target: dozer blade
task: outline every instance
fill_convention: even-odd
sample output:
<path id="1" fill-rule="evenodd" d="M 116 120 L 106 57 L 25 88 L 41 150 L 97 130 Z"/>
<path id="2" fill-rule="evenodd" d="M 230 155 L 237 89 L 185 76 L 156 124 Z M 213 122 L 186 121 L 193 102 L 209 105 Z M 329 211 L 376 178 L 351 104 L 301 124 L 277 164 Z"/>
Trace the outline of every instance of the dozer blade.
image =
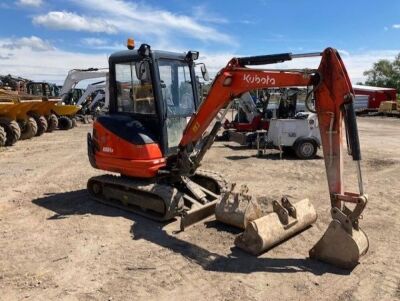
<path id="1" fill-rule="evenodd" d="M 183 231 L 189 227 L 189 226 L 193 225 L 214 214 L 215 208 L 217 201 L 217 200 L 210 202 L 201 206 L 193 208 L 187 211 L 184 211 L 181 217 L 180 224 L 180 230 Z"/>
<path id="2" fill-rule="evenodd" d="M 248 189 L 246 185 L 242 185 L 239 192 L 233 192 L 235 185 L 233 183 L 230 193 L 226 193 L 216 207 L 215 210 L 216 219 L 223 223 L 243 229 L 245 229 L 248 223 L 261 217 L 262 213 L 260 206 L 256 200 L 252 196 L 248 194 Z"/>
<path id="3" fill-rule="evenodd" d="M 354 227 L 348 217 L 344 215 L 342 219 L 337 214 L 342 212 L 336 208 L 332 208 L 332 212 L 333 220 L 332 220 L 323 236 L 309 252 L 310 258 L 316 259 L 325 262 L 329 263 L 341 268 L 352 269 L 358 264 L 360 257 L 367 252 L 369 245 L 368 239 L 365 233 L 358 227 L 358 222 L 355 227 Z"/>
<path id="4" fill-rule="evenodd" d="M 244 250 L 252 254 L 257 255 L 271 248 L 288 238 L 305 229 L 315 222 L 317 218 L 317 214 L 313 206 L 308 199 L 304 199 L 292 205 L 286 198 L 283 198 L 280 205 L 276 200 L 273 205 L 275 211 L 253 221 L 248 224 L 244 232 L 235 239 L 235 245 Z"/>

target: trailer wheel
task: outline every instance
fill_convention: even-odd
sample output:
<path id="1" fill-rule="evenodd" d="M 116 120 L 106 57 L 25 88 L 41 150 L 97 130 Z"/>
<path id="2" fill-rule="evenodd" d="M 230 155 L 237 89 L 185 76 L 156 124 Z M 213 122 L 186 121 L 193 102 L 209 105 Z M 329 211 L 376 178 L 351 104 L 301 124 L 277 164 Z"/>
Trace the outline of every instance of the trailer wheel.
<path id="1" fill-rule="evenodd" d="M 5 129 L 7 139 L 6 140 L 5 146 L 11 146 L 15 144 L 20 138 L 21 134 L 21 130 L 17 122 L 16 121 L 5 118 L 4 119 L 0 119 L 0 126 L 1 126 Z"/>
<path id="2" fill-rule="evenodd" d="M 47 132 L 51 132 L 58 128 L 58 119 L 56 115 L 54 114 L 50 114 L 47 119 L 48 125 Z"/>
<path id="3" fill-rule="evenodd" d="M 6 142 L 7 136 L 5 129 L 1 126 L 0 127 L 0 147 L 5 146 Z"/>
<path id="4" fill-rule="evenodd" d="M 33 117 L 29 117 L 27 121 L 25 122 L 23 127 L 20 128 L 22 128 L 21 135 L 20 139 L 23 140 L 30 139 L 36 135 L 38 130 L 38 126 L 34 118 Z"/>
<path id="5" fill-rule="evenodd" d="M 314 140 L 310 139 L 303 139 L 295 143 L 294 148 L 295 153 L 298 158 L 307 160 L 315 157 L 317 150 L 317 145 Z"/>
<path id="6" fill-rule="evenodd" d="M 58 120 L 58 128 L 61 130 L 67 130 L 71 129 L 73 125 L 72 121 L 69 117 L 65 116 L 61 116 Z"/>

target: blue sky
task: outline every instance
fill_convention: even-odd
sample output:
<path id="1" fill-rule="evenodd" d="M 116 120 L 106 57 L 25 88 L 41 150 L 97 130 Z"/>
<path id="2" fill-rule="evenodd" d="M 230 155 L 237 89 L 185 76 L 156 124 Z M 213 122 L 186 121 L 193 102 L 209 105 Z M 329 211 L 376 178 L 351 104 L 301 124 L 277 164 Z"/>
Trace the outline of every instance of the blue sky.
<path id="1" fill-rule="evenodd" d="M 372 63 L 380 58 L 391 59 L 400 51 L 400 1 L 392 0 L 383 1 L 339 0 L 334 1 L 298 0 L 208 1 L 194 1 L 172 0 L 168 1 L 82 0 L 55 1 L 51 0 L 19 0 L 15 1 L 0 1 L 0 75 L 9 73 L 35 79 L 61 82 L 70 68 L 101 67 L 107 66 L 107 56 L 113 52 L 123 48 L 127 37 L 132 36 L 139 42 L 146 42 L 154 48 L 176 51 L 199 50 L 203 61 L 207 64 L 211 72 L 215 72 L 225 65 L 232 56 L 288 52 L 318 51 L 330 45 L 340 50 L 353 82 L 364 80 L 362 72 L 371 67 Z M 313 67 L 317 62 L 304 60 L 281 66 L 300 67 Z"/>

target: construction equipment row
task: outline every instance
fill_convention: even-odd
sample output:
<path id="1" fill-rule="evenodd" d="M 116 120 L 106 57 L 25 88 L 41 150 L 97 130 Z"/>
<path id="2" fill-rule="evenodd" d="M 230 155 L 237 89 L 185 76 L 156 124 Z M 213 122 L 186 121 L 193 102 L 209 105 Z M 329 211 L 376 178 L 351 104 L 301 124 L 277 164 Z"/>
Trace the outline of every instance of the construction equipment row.
<path id="1" fill-rule="evenodd" d="M 23 140 L 30 139 L 36 136 L 40 136 L 46 132 L 51 132 L 56 129 L 67 130 L 72 128 L 76 125 L 76 121 L 74 117 L 76 113 L 80 108 L 76 106 L 63 105 L 56 101 L 51 101 L 29 100 L 21 101 L 18 97 L 14 97 L 7 91 L 0 91 L 2 100 L 0 103 L 0 146 L 12 146 L 19 140 Z"/>

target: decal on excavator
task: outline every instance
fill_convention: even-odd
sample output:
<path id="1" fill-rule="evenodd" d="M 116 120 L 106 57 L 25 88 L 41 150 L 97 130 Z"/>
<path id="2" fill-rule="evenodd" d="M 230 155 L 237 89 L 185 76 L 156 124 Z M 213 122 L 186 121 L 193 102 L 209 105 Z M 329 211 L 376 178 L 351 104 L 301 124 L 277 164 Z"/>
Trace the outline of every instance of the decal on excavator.
<path id="1" fill-rule="evenodd" d="M 114 152 L 113 148 L 109 147 L 104 147 L 103 146 L 102 151 L 108 153 L 113 153 Z"/>
<path id="2" fill-rule="evenodd" d="M 275 78 L 269 76 L 269 75 L 266 77 L 261 77 L 257 75 L 244 74 L 242 79 L 248 83 L 253 84 L 251 83 L 270 85 L 275 85 L 276 81 Z"/>
<path id="3" fill-rule="evenodd" d="M 197 132 L 200 127 L 200 125 L 197 121 L 193 126 L 192 128 L 192 132 L 195 133 Z"/>

